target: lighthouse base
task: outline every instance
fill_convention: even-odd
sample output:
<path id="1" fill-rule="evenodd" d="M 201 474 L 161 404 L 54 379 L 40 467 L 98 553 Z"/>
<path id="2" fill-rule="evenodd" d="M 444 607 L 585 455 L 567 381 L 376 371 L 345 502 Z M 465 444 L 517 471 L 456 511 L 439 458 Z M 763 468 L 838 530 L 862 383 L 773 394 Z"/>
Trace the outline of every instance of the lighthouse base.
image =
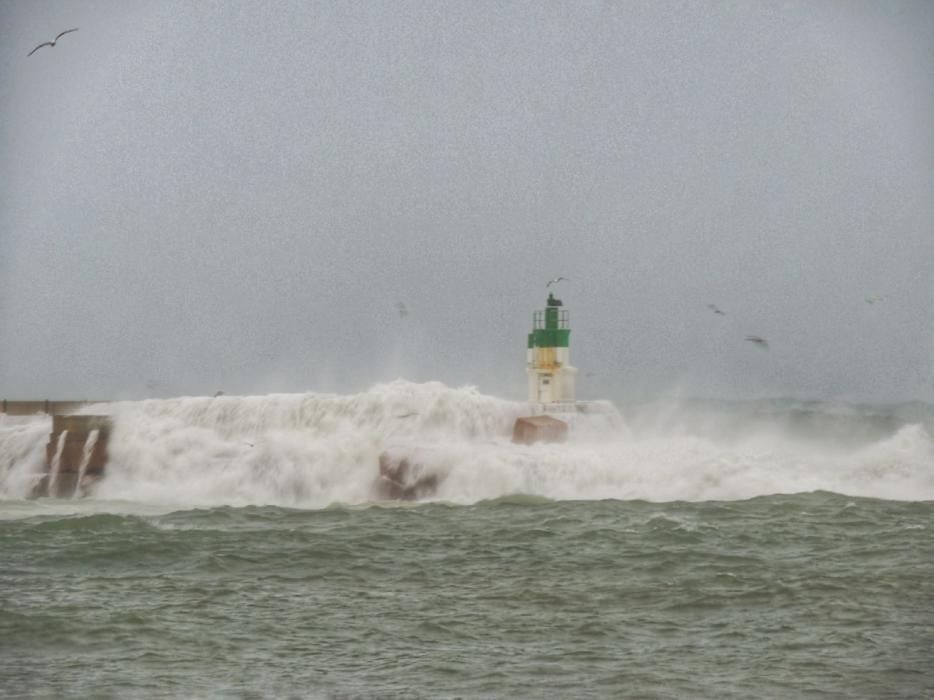
<path id="1" fill-rule="evenodd" d="M 513 443 L 532 444 L 536 442 L 563 442 L 567 439 L 568 429 L 568 423 L 547 415 L 537 415 L 517 418 L 514 425 L 512 439 Z"/>

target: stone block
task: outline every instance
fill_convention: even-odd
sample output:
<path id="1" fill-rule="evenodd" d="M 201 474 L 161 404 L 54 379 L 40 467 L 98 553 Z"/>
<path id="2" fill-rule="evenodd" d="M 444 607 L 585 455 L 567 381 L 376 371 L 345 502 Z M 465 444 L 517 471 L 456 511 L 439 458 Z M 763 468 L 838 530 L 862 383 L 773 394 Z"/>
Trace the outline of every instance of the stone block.
<path id="1" fill-rule="evenodd" d="M 568 423 L 546 415 L 517 418 L 514 425 L 512 442 L 529 445 L 538 442 L 563 442 L 567 439 Z"/>

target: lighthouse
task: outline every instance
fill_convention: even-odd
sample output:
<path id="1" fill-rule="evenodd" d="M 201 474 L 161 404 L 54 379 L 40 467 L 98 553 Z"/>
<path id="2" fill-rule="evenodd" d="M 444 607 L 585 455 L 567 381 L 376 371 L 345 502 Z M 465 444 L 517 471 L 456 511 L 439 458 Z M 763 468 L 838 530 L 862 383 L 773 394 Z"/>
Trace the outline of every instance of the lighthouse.
<path id="1" fill-rule="evenodd" d="M 542 404 L 544 409 L 555 408 L 562 404 L 566 406 L 575 402 L 575 377 L 577 370 L 570 365 L 569 348 L 569 340 L 570 332 L 568 311 L 564 308 L 561 301 L 550 292 L 545 309 L 535 311 L 533 315 L 533 330 L 528 334 L 527 367 L 529 398 L 529 404 Z"/>

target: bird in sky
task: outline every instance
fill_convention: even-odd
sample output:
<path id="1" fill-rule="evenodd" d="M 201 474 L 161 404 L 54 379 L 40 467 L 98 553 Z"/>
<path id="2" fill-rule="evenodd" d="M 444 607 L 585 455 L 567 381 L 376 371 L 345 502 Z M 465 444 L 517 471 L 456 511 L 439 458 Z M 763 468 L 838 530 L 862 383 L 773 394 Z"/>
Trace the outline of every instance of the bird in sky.
<path id="1" fill-rule="evenodd" d="M 401 318 L 405 318 L 408 314 L 407 308 L 403 302 L 400 301 L 396 303 L 396 307 L 398 311 Z"/>
<path id="2" fill-rule="evenodd" d="M 715 314 L 722 315 L 726 315 L 726 313 L 718 308 L 715 304 L 707 304 L 707 307 L 711 309 Z"/>
<path id="3" fill-rule="evenodd" d="M 767 350 L 769 347 L 768 343 L 766 339 L 756 335 L 747 335 L 744 340 L 758 345 L 760 347 Z"/>
<path id="4" fill-rule="evenodd" d="M 867 304 L 874 304 L 877 302 L 883 301 L 885 299 L 885 295 L 873 295 L 866 298 L 865 300 Z"/>
<path id="5" fill-rule="evenodd" d="M 37 46 L 28 53 L 26 57 L 30 56 L 42 47 L 47 46 L 54 47 L 59 39 L 66 34 L 73 32 L 78 31 L 78 28 L 74 28 L 63 31 L 56 36 L 52 41 L 48 41 L 41 44 Z"/>
<path id="6" fill-rule="evenodd" d="M 411 417 L 419 415 L 417 412 L 407 412 L 407 413 L 395 416 L 397 418 L 402 419 Z"/>
<path id="7" fill-rule="evenodd" d="M 557 277 L 547 282 L 546 287 L 547 288 L 551 286 L 553 284 L 555 284 L 561 281 L 569 281 L 568 278 L 561 277 Z"/>

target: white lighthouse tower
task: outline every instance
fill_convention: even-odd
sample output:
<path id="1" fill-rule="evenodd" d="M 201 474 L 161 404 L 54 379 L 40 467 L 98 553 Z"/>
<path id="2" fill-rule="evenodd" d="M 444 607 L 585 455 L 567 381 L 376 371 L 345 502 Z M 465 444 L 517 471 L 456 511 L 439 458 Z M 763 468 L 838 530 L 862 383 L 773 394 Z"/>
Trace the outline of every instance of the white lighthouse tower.
<path id="1" fill-rule="evenodd" d="M 528 336 L 527 365 L 529 396 L 530 404 L 541 404 L 544 411 L 565 407 L 572 408 L 575 402 L 575 380 L 577 369 L 570 365 L 569 348 L 569 340 L 570 332 L 568 311 L 562 307 L 562 302 L 549 293 L 545 310 L 535 311 L 533 317 L 533 330 Z"/>

